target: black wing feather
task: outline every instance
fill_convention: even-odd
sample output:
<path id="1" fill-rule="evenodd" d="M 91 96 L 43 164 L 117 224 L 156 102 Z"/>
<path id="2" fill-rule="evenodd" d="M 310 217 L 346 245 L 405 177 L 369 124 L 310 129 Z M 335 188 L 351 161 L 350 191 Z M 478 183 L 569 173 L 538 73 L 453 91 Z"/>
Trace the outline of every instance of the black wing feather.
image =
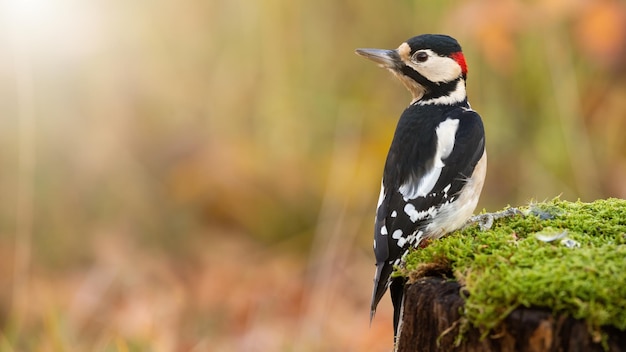
<path id="1" fill-rule="evenodd" d="M 476 112 L 465 107 L 454 107 L 444 112 L 435 110 L 442 107 L 419 106 L 413 105 L 402 114 L 387 158 L 383 180 L 385 194 L 382 202 L 377 210 L 375 228 L 375 252 L 377 269 L 371 308 L 371 317 L 389 284 L 389 278 L 393 270 L 393 264 L 412 246 L 419 245 L 419 238 L 411 243 L 407 242 L 402 246 L 397 246 L 397 240 L 392 238 L 393 231 L 400 229 L 405 237 L 426 228 L 432 219 L 428 216 L 413 223 L 403 208 L 409 203 L 418 211 L 424 211 L 433 207 L 437 208 L 447 201 L 452 202 L 465 185 L 467 179 L 473 172 L 484 151 L 485 146 L 484 129 L 480 116 Z M 454 148 L 448 157 L 443 160 L 445 165 L 442 169 L 439 177 L 430 194 L 405 201 L 398 188 L 408 180 L 420 180 L 433 164 L 437 144 L 436 127 L 447 119 L 458 119 L 459 123 L 455 136 Z M 424 119 L 423 116 L 442 116 L 438 119 Z M 414 140 L 418 133 L 426 138 Z M 387 229 L 387 234 L 382 233 L 383 226 Z"/>

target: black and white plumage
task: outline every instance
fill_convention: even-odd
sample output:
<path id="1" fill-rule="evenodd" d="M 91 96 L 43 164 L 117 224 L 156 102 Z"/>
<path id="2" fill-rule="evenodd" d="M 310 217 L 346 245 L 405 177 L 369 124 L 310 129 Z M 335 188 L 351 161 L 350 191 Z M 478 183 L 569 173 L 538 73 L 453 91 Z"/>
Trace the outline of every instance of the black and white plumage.
<path id="1" fill-rule="evenodd" d="M 481 118 L 468 104 L 465 88 L 467 69 L 460 45 L 450 36 L 426 34 L 411 38 L 394 50 L 368 49 L 356 49 L 358 54 L 374 61 L 394 74 L 411 92 L 413 100 L 400 117 L 386 161 L 376 213 L 374 244 L 376 270 L 371 308 L 371 319 L 379 302 L 386 291 L 390 286 L 394 312 L 394 333 L 398 335 L 404 286 L 404 278 L 390 278 L 394 265 L 401 265 L 403 258 L 412 247 L 417 248 L 423 240 L 436 239 L 461 227 L 471 216 L 477 204 L 484 180 L 486 168 L 485 136 Z"/>

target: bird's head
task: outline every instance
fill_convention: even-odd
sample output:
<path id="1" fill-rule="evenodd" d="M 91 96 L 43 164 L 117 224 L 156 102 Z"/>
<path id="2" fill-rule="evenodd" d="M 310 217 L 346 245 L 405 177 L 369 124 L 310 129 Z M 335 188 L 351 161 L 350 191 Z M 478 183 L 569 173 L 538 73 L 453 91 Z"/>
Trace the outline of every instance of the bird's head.
<path id="1" fill-rule="evenodd" d="M 381 49 L 357 49 L 356 53 L 377 63 L 382 67 L 387 69 L 400 79 L 413 96 L 413 102 L 452 104 L 466 100 L 465 81 L 467 74 L 467 67 L 461 47 L 455 39 L 447 35 L 431 34 L 425 34 L 411 38 L 402 44 L 396 49 L 391 50 Z"/>

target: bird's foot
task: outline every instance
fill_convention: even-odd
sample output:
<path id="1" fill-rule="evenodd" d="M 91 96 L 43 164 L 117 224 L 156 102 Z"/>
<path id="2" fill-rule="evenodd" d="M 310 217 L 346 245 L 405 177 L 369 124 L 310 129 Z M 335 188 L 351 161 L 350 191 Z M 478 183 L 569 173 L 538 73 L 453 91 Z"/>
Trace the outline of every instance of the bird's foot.
<path id="1" fill-rule="evenodd" d="M 477 215 L 474 216 L 469 219 L 464 226 L 464 228 L 478 223 L 479 228 L 483 231 L 489 230 L 493 225 L 494 221 L 506 217 L 510 217 L 518 215 L 524 215 L 522 211 L 517 208 L 509 208 L 502 211 L 494 213 L 489 213 Z"/>

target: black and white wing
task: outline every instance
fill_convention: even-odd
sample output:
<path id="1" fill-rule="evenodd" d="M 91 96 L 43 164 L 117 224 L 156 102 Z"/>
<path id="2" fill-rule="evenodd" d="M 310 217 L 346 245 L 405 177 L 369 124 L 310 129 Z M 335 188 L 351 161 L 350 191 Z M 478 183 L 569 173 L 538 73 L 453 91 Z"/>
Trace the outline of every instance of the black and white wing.
<path id="1" fill-rule="evenodd" d="M 390 283 L 389 279 L 394 265 L 398 265 L 410 247 L 417 247 L 423 238 L 437 238 L 457 229 L 470 217 L 476 206 L 484 179 L 486 158 L 484 129 L 479 114 L 467 108 L 457 108 L 445 114 L 438 123 L 431 126 L 434 130 L 427 139 L 413 142 L 414 146 L 410 153 L 398 154 L 397 150 L 407 150 L 407 146 L 393 145 L 407 142 L 412 136 L 395 135 L 386 163 L 377 209 L 375 227 L 374 249 L 377 265 L 371 308 L 372 317 L 377 305 Z M 402 129 L 411 133 L 411 129 Z"/>

